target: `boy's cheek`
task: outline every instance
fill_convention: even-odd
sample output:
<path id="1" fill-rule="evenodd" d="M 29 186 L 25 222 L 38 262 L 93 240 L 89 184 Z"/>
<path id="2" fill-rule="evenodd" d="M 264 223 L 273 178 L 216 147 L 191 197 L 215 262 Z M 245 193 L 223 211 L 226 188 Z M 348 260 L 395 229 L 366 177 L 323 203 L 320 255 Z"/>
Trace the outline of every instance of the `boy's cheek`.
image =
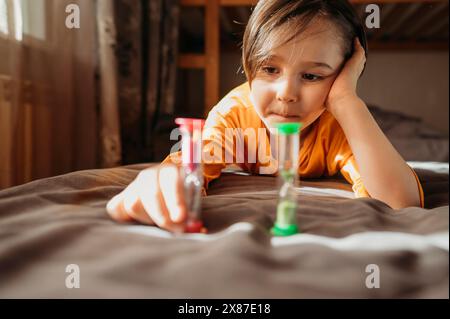
<path id="1" fill-rule="evenodd" d="M 266 115 L 268 110 L 268 106 L 270 105 L 270 100 L 267 93 L 264 92 L 252 91 L 250 95 L 250 99 L 257 113 L 260 118 L 265 116 Z"/>
<path id="2" fill-rule="evenodd" d="M 316 110 L 324 105 L 331 90 L 334 79 L 328 79 L 319 87 L 317 87 L 317 89 L 314 93 L 310 95 L 308 101 L 309 99 L 310 105 L 314 105 L 313 109 Z M 305 97 L 306 99 L 306 94 Z"/>

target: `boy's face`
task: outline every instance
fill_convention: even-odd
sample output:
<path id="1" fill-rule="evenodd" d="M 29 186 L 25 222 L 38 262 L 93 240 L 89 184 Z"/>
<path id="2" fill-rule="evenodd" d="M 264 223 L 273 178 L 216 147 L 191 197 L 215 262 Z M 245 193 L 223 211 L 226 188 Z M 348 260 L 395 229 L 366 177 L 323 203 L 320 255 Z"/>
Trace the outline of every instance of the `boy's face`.
<path id="1" fill-rule="evenodd" d="M 271 56 L 261 67 L 257 72 L 251 84 L 251 99 L 259 116 L 268 128 L 274 127 L 274 123 L 285 122 L 303 122 L 302 130 L 312 123 L 323 113 L 327 96 L 334 81 L 338 74 L 344 59 L 341 41 L 329 25 L 318 22 L 313 24 L 303 33 L 288 43 L 271 51 Z"/>

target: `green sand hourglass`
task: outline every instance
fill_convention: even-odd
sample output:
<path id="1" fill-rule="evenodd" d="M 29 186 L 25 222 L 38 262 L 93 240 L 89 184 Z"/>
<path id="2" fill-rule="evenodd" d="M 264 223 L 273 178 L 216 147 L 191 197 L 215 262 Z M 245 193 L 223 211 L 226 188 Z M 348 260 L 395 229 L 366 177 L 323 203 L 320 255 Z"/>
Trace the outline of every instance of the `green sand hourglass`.
<path id="1" fill-rule="evenodd" d="M 298 233 L 297 216 L 296 218 L 297 204 L 295 189 L 296 182 L 298 178 L 298 160 L 300 141 L 300 135 L 301 123 L 277 123 L 279 143 L 279 158 L 278 165 L 279 193 L 275 225 L 271 230 L 272 234 L 276 236 L 289 236 Z"/>

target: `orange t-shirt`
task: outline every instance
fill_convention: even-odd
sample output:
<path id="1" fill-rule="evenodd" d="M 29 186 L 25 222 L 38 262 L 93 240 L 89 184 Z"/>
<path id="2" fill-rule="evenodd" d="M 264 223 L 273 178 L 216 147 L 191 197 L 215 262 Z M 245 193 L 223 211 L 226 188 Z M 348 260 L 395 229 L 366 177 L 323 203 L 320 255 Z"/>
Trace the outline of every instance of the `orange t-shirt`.
<path id="1" fill-rule="evenodd" d="M 206 189 L 210 181 L 219 177 L 223 168 L 230 164 L 239 165 L 243 170 L 256 174 L 275 174 L 277 165 L 274 156 L 276 149 L 271 141 L 269 132 L 255 110 L 250 100 L 250 89 L 248 81 L 234 89 L 223 98 L 208 114 L 203 133 L 203 147 L 202 151 L 203 171 Z M 361 179 L 356 161 L 342 129 L 331 113 L 325 110 L 315 122 L 301 131 L 300 138 L 299 164 L 298 171 L 300 178 L 318 178 L 324 176 L 333 176 L 340 172 L 351 185 L 356 197 L 370 197 Z M 181 160 L 180 151 L 169 155 L 163 162 L 179 164 Z M 420 194 L 421 207 L 424 207 L 424 196 L 422 187 L 416 173 L 412 170 L 416 179 Z M 244 151 L 238 153 L 238 148 Z"/>

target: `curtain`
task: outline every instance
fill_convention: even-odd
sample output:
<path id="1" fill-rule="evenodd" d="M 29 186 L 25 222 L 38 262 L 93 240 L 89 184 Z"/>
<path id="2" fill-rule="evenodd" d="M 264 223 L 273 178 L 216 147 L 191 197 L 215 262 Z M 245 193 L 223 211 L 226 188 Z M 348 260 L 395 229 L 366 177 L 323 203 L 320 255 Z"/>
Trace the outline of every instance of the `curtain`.
<path id="1" fill-rule="evenodd" d="M 100 73 L 101 82 L 108 81 L 110 85 L 102 91 L 101 107 L 102 111 L 103 129 L 106 133 L 102 135 L 104 166 L 117 165 L 120 158 L 122 164 L 153 161 L 155 157 L 155 129 L 161 113 L 173 113 L 175 99 L 176 75 L 176 64 L 178 48 L 179 0 L 104 0 L 98 2 L 98 20 L 100 32 L 100 56 L 108 60 Z M 108 66 L 117 65 L 114 69 Z M 118 110 L 117 117 L 113 114 Z"/>
<path id="2" fill-rule="evenodd" d="M 0 0 L 0 78 L 2 83 L 0 93 L 0 188 L 20 184 L 30 180 L 64 173 L 75 170 L 97 166 L 97 124 L 95 91 L 96 43 L 96 31 L 93 2 L 89 0 Z M 66 27 L 66 7 L 73 3 L 82 11 L 79 17 L 80 29 L 71 29 Z"/>

